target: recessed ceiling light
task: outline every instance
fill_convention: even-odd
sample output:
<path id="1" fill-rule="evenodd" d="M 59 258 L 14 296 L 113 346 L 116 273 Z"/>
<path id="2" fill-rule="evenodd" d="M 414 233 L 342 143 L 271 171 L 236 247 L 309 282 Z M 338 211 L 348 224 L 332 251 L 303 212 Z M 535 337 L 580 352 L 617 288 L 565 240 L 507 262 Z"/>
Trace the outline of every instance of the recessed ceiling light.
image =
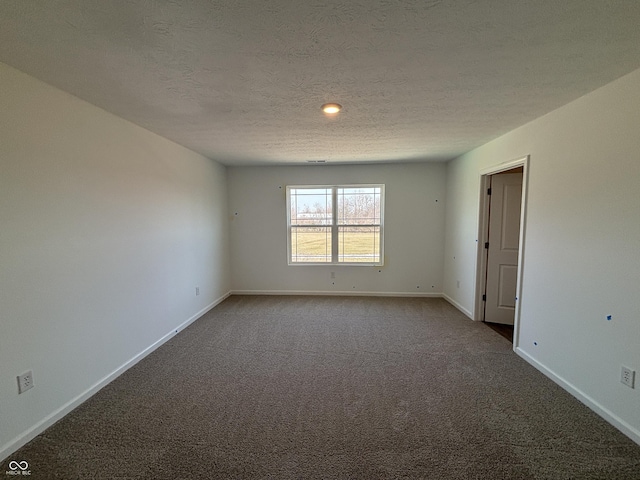
<path id="1" fill-rule="evenodd" d="M 322 106 L 321 108 L 324 113 L 331 115 L 337 114 L 342 108 L 342 106 L 336 103 L 328 103 L 323 105 Z"/>

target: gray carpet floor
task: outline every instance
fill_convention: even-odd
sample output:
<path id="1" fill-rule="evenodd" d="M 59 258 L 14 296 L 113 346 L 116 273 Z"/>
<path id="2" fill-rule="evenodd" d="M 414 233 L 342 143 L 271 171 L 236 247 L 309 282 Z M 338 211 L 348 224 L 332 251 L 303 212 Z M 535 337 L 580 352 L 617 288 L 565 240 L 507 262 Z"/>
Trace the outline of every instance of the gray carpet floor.
<path id="1" fill-rule="evenodd" d="M 640 447 L 514 354 L 510 342 L 481 323 L 473 323 L 442 299 L 405 298 L 232 296 L 97 393 L 97 394 L 2 463 L 3 472 L 11 460 L 28 460 L 33 478 L 139 478 L 158 479 L 191 478 L 356 479 L 640 479 Z"/>

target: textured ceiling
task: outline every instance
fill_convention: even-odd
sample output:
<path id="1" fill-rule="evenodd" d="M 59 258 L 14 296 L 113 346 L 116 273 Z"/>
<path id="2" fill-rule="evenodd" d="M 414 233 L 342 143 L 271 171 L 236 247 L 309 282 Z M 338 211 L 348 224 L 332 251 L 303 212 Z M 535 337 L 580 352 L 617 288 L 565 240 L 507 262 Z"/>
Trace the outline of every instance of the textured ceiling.
<path id="1" fill-rule="evenodd" d="M 150 130 L 227 165 L 300 163 L 308 161 L 357 162 L 449 160 L 640 67 L 640 0 L 466 0 L 448 1 L 426 0 L 202 0 L 198 1 L 4 0 L 0 4 L 0 60 Z M 345 106 L 338 118 L 327 118 L 320 111 L 320 104 L 331 101 Z"/>

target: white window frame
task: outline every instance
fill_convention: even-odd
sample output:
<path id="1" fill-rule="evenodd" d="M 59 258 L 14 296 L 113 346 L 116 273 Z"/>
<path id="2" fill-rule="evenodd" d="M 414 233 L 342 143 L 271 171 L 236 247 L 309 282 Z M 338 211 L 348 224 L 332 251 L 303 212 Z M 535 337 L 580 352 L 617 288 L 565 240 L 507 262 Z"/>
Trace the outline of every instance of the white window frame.
<path id="1" fill-rule="evenodd" d="M 335 185 L 292 185 L 286 186 L 287 235 L 287 253 L 288 265 L 293 266 L 332 266 L 337 265 L 360 266 L 382 266 L 384 263 L 384 221 L 385 199 L 385 184 L 337 184 Z M 291 189 L 331 189 L 332 195 L 332 219 L 331 224 L 318 224 L 319 227 L 331 227 L 331 244 L 332 262 L 296 262 L 292 261 L 292 250 L 291 239 L 292 235 L 291 212 Z M 358 224 L 350 225 L 338 224 L 338 188 L 380 188 L 380 224 Z M 349 262 L 339 261 L 339 227 L 379 227 L 379 262 Z"/>

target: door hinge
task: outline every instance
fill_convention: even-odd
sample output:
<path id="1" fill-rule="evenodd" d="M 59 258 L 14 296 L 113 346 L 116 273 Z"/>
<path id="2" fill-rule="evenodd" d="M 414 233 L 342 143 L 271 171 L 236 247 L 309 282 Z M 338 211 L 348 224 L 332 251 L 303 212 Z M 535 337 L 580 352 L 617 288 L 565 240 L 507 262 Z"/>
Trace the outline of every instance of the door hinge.
<path id="1" fill-rule="evenodd" d="M 485 293 L 482 297 L 482 301 L 485 301 L 486 303 L 486 295 Z"/>
<path id="2" fill-rule="evenodd" d="M 489 242 L 486 242 L 485 245 L 485 249 L 488 249 L 489 247 Z"/>
<path id="3" fill-rule="evenodd" d="M 491 188 L 488 188 L 487 191 L 487 195 L 491 195 L 492 193 L 492 192 Z"/>

